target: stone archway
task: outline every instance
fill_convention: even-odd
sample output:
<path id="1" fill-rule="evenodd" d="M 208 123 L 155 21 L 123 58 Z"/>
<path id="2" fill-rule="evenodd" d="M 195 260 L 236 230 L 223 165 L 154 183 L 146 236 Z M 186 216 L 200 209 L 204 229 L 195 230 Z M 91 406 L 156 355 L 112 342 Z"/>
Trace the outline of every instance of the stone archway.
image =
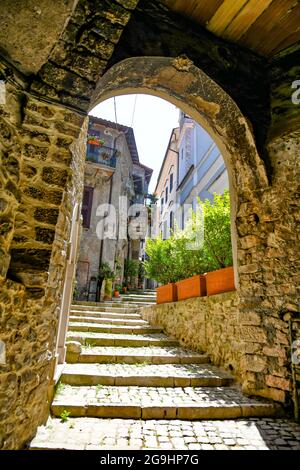
<path id="1" fill-rule="evenodd" d="M 290 371 L 287 364 L 288 330 L 278 311 L 283 302 L 291 309 L 296 308 L 296 268 L 294 262 L 298 253 L 295 233 L 298 214 L 294 202 L 297 184 L 289 185 L 289 174 L 296 174 L 296 156 L 299 151 L 299 137 L 297 133 L 284 136 L 269 143 L 269 154 L 273 164 L 273 181 L 268 181 L 264 165 L 257 150 L 250 124 L 229 95 L 205 74 L 184 57 L 173 58 L 144 57 L 127 59 L 114 65 L 99 81 L 91 94 L 91 107 L 114 95 L 129 93 L 150 93 L 166 99 L 186 111 L 208 131 L 219 146 L 228 168 L 233 206 L 233 239 L 239 275 L 239 286 L 237 300 L 227 308 L 234 321 L 226 331 L 226 321 L 222 323 L 224 336 L 220 339 L 219 333 L 211 332 L 212 358 L 223 365 L 232 364 L 243 382 L 245 391 L 285 402 L 290 396 Z M 8 181 L 5 189 L 10 205 L 6 212 L 6 219 L 10 217 L 5 242 L 5 262 L 1 268 L 1 304 L 4 314 L 4 338 L 8 360 L 3 369 L 3 387 L 13 397 L 7 409 L 3 408 L 3 424 L 6 448 L 15 448 L 24 444 L 47 415 L 50 405 L 46 403 L 47 389 L 51 376 L 64 278 L 67 262 L 67 244 L 70 237 L 70 222 L 74 204 L 80 201 L 79 193 L 82 186 L 85 142 L 82 110 L 66 108 L 59 101 L 23 92 L 26 99 L 18 101 L 20 92 L 8 83 L 6 92 L 11 95 L 2 117 L 3 155 L 7 161 L 4 176 Z M 16 409 L 23 410 L 16 421 L 12 419 Z M 288 283 L 292 272 L 295 283 Z M 12 421 L 16 432 L 12 434 Z"/>
<path id="2" fill-rule="evenodd" d="M 141 93 L 155 95 L 168 101 L 180 108 L 198 122 L 211 136 L 217 144 L 223 156 L 228 170 L 231 201 L 231 223 L 233 254 L 236 286 L 238 286 L 236 217 L 239 198 L 244 197 L 250 193 L 268 186 L 268 179 L 264 164 L 257 151 L 250 125 L 233 100 L 224 90 L 187 58 L 183 57 L 172 58 L 162 57 L 143 57 L 127 59 L 111 67 L 100 79 L 92 96 L 90 109 L 101 102 L 113 96 L 135 93 Z M 138 71 L 143 70 L 142 74 Z"/>

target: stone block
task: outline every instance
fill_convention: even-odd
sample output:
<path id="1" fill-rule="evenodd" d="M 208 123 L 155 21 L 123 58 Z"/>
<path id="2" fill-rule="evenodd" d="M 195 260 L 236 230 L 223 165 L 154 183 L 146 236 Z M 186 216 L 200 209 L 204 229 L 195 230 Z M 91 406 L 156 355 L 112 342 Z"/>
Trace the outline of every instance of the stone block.
<path id="1" fill-rule="evenodd" d="M 256 394 L 259 396 L 276 401 L 283 403 L 285 402 L 286 392 L 282 390 L 280 390 L 276 388 L 267 388 L 263 389 L 260 389 L 256 391 Z"/>
<path id="2" fill-rule="evenodd" d="M 265 329 L 261 327 L 251 326 L 241 326 L 241 338 L 243 341 L 250 342 L 266 343 L 267 341 L 267 335 Z"/>
<path id="3" fill-rule="evenodd" d="M 65 187 L 66 181 L 68 176 L 68 172 L 64 169 L 51 167 L 44 167 L 42 171 L 42 180 L 47 183 L 53 185 L 55 185 L 61 187 Z"/>
<path id="4" fill-rule="evenodd" d="M 244 325 L 252 325 L 257 326 L 261 324 L 261 318 L 259 314 L 255 312 L 245 312 L 241 311 L 243 312 L 239 312 L 238 319 L 239 324 Z"/>
<path id="5" fill-rule="evenodd" d="M 66 344 L 67 352 L 79 354 L 81 354 L 82 350 L 82 346 L 80 342 L 78 341 L 67 341 Z"/>
<path id="6" fill-rule="evenodd" d="M 241 247 L 244 249 L 249 249 L 254 247 L 260 244 L 261 242 L 259 238 L 257 236 L 253 235 L 248 235 L 240 239 L 241 245 Z"/>
<path id="7" fill-rule="evenodd" d="M 271 387 L 278 388 L 278 389 L 290 391 L 291 389 L 291 381 L 280 377 L 278 377 L 271 375 L 267 375 L 265 381 L 266 379 L 266 384 Z"/>
<path id="8" fill-rule="evenodd" d="M 266 369 L 267 365 L 267 359 L 262 356 L 256 355 L 252 355 L 246 354 L 242 359 L 242 367 L 246 370 L 254 372 L 262 372 Z"/>

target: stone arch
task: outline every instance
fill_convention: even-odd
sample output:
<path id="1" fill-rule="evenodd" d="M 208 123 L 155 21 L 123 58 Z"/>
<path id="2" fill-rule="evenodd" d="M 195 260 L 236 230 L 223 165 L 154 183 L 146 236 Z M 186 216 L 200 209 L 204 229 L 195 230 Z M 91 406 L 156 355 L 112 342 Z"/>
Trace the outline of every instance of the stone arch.
<path id="1" fill-rule="evenodd" d="M 265 166 L 258 153 L 250 125 L 232 98 L 215 82 L 186 57 L 169 58 L 165 57 L 141 57 L 126 59 L 111 67 L 99 80 L 92 96 L 90 109 L 101 102 L 114 96 L 135 93 L 143 93 L 157 96 L 170 102 L 183 110 L 200 124 L 211 136 L 217 144 L 224 158 L 228 172 L 232 210 L 231 217 L 232 240 L 236 286 L 238 286 L 237 257 L 237 235 L 235 223 L 239 202 L 242 196 L 247 198 L 252 197 L 250 193 L 268 186 L 268 180 Z"/>

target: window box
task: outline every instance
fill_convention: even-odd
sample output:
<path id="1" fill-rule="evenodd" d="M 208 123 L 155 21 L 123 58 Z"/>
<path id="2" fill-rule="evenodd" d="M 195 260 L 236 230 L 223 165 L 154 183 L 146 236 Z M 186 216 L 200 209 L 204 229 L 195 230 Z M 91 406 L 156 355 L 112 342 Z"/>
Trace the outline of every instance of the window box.
<path id="1" fill-rule="evenodd" d="M 207 294 L 208 296 L 235 290 L 234 275 L 234 271 L 233 266 L 206 273 L 205 278 L 206 278 Z"/>
<path id="2" fill-rule="evenodd" d="M 157 299 L 156 301 L 158 305 L 159 304 L 171 302 L 176 302 L 177 300 L 177 291 L 176 284 L 174 283 L 169 283 L 169 284 L 159 287 L 156 289 L 157 297 L 156 295 Z"/>
<path id="3" fill-rule="evenodd" d="M 194 297 L 201 297 L 206 295 L 206 281 L 205 276 L 201 275 L 196 275 L 189 278 L 176 282 L 178 296 L 178 300 L 183 300 L 188 299 Z"/>

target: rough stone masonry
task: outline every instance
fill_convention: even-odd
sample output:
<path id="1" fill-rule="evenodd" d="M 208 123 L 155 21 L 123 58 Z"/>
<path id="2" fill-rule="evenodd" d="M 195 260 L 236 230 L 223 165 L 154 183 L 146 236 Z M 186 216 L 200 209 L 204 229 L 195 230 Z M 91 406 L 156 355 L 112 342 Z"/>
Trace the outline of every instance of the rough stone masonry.
<path id="1" fill-rule="evenodd" d="M 0 364 L 0 449 L 21 449 L 48 415 L 55 358 L 55 348 L 73 205 L 81 200 L 85 142 L 85 116 L 94 103 L 90 100 L 101 76 L 114 65 L 127 58 L 147 56 L 176 57 L 183 54 L 215 81 L 243 113 L 250 129 L 245 136 L 245 127 L 237 122 L 235 133 L 240 135 L 231 159 L 244 155 L 236 166 L 248 170 L 241 174 L 235 172 L 237 205 L 234 226 L 236 233 L 237 265 L 239 276 L 239 289 L 234 297 L 192 301 L 193 308 L 186 319 L 185 329 L 191 331 L 190 321 L 195 321 L 199 339 L 203 326 L 198 320 L 203 314 L 217 345 L 215 359 L 221 364 L 236 367 L 237 376 L 248 393 L 264 395 L 289 405 L 292 391 L 290 350 L 288 328 L 282 309 L 294 312 L 299 310 L 299 265 L 300 217 L 299 194 L 300 114 L 290 98 L 290 82 L 296 78 L 300 49 L 295 46 L 270 60 L 214 36 L 199 26 L 168 10 L 157 1 L 117 0 L 113 1 L 87 0 L 56 2 L 55 7 L 44 1 L 28 0 L 26 12 L 10 4 L 11 18 L 6 16 L 0 38 L 0 68 L 1 92 L 0 117 L 0 338 L 6 350 L 6 362 Z M 264 186 L 244 175 L 257 172 L 252 165 L 254 152 L 267 178 Z M 167 329 L 169 314 L 187 310 L 185 305 L 163 307 Z M 257 148 L 243 147 L 250 134 Z M 229 132 L 224 137 L 224 147 L 229 146 L 232 136 Z M 208 91 L 212 104 L 217 98 L 214 88 Z M 294 323 L 293 337 L 299 336 L 299 323 Z M 233 349 L 235 341 L 244 347 L 236 354 Z M 28 35 L 28 24 L 35 26 L 35 35 Z M 145 71 L 137 69 L 135 74 L 138 81 Z M 227 342 L 219 340 L 225 329 Z M 201 115 L 209 121 L 204 105 Z M 137 81 L 131 75 L 131 85 L 133 89 Z M 201 110 L 201 99 L 196 108 Z M 1 19 L 7 10 L 3 8 Z M 140 32 L 145 32 L 143 41 Z"/>

